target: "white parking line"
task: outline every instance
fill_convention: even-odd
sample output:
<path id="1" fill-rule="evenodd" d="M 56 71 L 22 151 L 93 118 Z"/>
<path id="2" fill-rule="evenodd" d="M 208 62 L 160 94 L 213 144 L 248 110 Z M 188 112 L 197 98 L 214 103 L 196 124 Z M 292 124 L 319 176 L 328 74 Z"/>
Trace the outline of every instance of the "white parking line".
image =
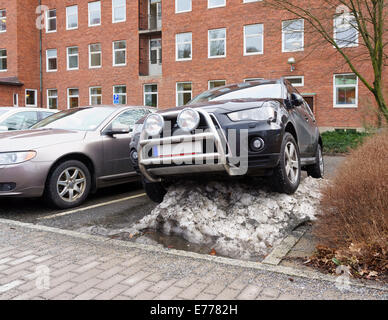
<path id="1" fill-rule="evenodd" d="M 45 220 L 68 215 L 75 213 L 84 211 L 92 209 L 109 205 L 129 200 L 145 196 L 147 194 L 144 193 L 136 195 L 127 197 L 120 199 L 110 201 L 93 205 L 87 207 L 75 209 L 73 210 L 60 213 L 38 218 L 38 220 Z"/>
<path id="2" fill-rule="evenodd" d="M 8 291 L 24 283 L 24 281 L 17 280 L 15 281 L 14 281 L 10 283 L 6 284 L 2 286 L 0 286 L 0 293 L 3 293 Z"/>

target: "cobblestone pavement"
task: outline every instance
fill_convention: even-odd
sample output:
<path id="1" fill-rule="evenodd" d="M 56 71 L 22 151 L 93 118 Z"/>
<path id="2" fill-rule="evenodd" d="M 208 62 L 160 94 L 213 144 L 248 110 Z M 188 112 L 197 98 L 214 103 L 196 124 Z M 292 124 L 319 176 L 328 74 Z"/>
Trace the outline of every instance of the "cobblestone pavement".
<path id="1" fill-rule="evenodd" d="M 184 254 L 172 254 L 163 249 L 154 249 L 112 240 L 79 234 L 69 231 L 0 220 L 0 299 L 162 299 L 166 300 L 177 299 L 362 299 L 388 299 L 388 287 L 371 288 L 351 286 L 346 290 L 339 290 L 334 282 L 287 275 L 281 273 L 253 268 L 225 262 L 218 262 L 217 258 L 209 257 L 205 259 L 195 256 L 191 257 Z"/>

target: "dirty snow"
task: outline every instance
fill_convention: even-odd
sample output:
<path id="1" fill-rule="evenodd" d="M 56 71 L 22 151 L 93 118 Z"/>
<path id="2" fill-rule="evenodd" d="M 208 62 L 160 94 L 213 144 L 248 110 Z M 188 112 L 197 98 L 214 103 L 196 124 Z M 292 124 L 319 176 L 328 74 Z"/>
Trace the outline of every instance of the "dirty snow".
<path id="1" fill-rule="evenodd" d="M 287 233 L 303 222 L 314 219 L 316 215 L 320 197 L 319 189 L 324 181 L 306 177 L 302 182 L 297 192 L 293 195 L 280 194 L 271 192 L 265 185 L 258 185 L 256 179 L 249 183 L 233 182 L 224 183 L 218 182 L 182 182 L 170 187 L 164 201 L 153 210 L 150 214 L 139 221 L 131 230 L 132 234 L 141 233 L 141 230 L 150 229 L 159 230 L 166 234 L 179 235 L 191 243 L 211 245 L 218 254 L 235 258 L 250 259 L 268 254 L 272 247 L 280 243 Z"/>

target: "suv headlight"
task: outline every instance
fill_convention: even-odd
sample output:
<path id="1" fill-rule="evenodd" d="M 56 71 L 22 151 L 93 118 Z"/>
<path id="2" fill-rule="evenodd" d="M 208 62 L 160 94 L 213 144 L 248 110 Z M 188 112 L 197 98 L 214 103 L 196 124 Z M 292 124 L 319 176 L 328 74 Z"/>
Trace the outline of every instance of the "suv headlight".
<path id="1" fill-rule="evenodd" d="M 10 165 L 22 163 L 31 160 L 36 156 L 36 152 L 34 151 L 28 151 L 24 152 L 14 152 L 0 153 L 0 165 Z"/>
<path id="2" fill-rule="evenodd" d="M 200 122 L 200 116 L 198 112 L 191 108 L 187 108 L 183 110 L 182 110 L 179 115 L 177 119 L 177 122 L 180 128 L 185 131 L 188 132 L 195 130 L 198 126 Z"/>
<path id="3" fill-rule="evenodd" d="M 259 121 L 276 120 L 277 113 L 273 106 L 266 106 L 264 105 L 263 107 L 259 107 L 251 109 L 240 111 L 227 114 L 231 121 Z"/>
<path id="4" fill-rule="evenodd" d="M 154 113 L 148 116 L 144 124 L 144 128 L 146 132 L 149 136 L 154 136 L 158 135 L 162 132 L 164 125 L 164 121 L 163 117 L 159 114 Z"/>

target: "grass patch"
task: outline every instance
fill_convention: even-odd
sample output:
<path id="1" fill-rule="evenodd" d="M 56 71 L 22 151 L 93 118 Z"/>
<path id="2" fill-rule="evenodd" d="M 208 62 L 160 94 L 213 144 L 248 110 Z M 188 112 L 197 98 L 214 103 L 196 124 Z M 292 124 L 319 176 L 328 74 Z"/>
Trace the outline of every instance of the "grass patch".
<path id="1" fill-rule="evenodd" d="M 355 149 L 360 145 L 369 134 L 367 133 L 361 133 L 354 130 L 337 130 L 335 131 L 325 132 L 321 134 L 325 153 L 348 153 L 351 149 Z"/>

